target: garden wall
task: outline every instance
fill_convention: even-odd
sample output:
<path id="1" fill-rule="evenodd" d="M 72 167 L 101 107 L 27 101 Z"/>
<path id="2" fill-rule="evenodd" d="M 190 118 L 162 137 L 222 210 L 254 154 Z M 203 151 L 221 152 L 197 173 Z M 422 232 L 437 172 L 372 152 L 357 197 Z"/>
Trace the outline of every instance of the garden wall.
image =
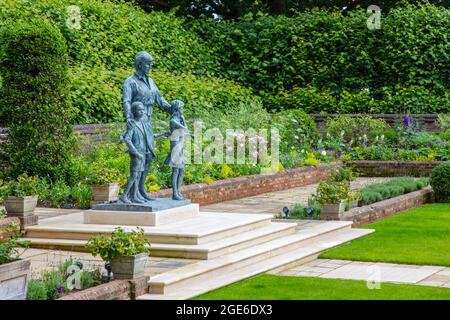
<path id="1" fill-rule="evenodd" d="M 436 132 L 441 131 L 436 123 L 437 119 L 437 114 L 412 114 L 411 116 L 419 123 L 422 130 L 425 131 Z M 390 126 L 394 126 L 403 123 L 404 114 L 367 114 L 374 118 L 385 120 Z M 311 114 L 316 123 L 319 132 L 324 133 L 326 130 L 326 121 L 331 118 L 338 116 L 340 114 Z"/>
<path id="2" fill-rule="evenodd" d="M 444 162 L 442 161 L 373 161 L 360 160 L 356 161 L 344 161 L 344 165 L 354 167 L 362 176 L 371 177 L 397 177 L 402 176 L 425 177 L 429 176 L 434 168 Z"/>
<path id="3" fill-rule="evenodd" d="M 361 207 L 355 208 L 338 215 L 321 215 L 321 219 L 326 220 L 340 220 L 353 221 L 354 225 L 352 226 L 357 226 L 379 220 L 384 218 L 412 208 L 414 208 L 426 203 L 433 202 L 433 193 L 432 188 L 429 186 L 420 190 L 396 197 Z"/>
<path id="4" fill-rule="evenodd" d="M 210 204 L 252 196 L 264 193 L 278 191 L 303 186 L 321 181 L 330 175 L 332 170 L 342 165 L 341 161 L 328 164 L 321 164 L 317 166 L 310 166 L 291 169 L 287 169 L 279 173 L 264 174 L 245 176 L 224 180 L 216 181 L 210 184 L 203 183 L 190 185 L 182 187 L 182 192 L 185 197 L 190 199 L 194 203 L 198 203 L 202 205 Z M 172 189 L 165 189 L 151 194 L 157 197 L 170 197 L 172 194 Z"/>
<path id="5" fill-rule="evenodd" d="M 58 299 L 59 300 L 135 300 L 139 296 L 148 293 L 148 276 L 134 280 L 115 280 L 95 287 L 69 294 Z"/>

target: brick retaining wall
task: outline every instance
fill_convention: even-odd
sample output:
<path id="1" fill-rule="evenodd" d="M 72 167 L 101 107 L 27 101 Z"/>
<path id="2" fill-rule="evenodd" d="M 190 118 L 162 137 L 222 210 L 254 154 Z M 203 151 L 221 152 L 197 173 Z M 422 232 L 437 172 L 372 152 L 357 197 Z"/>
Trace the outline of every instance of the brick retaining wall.
<path id="1" fill-rule="evenodd" d="M 425 177 L 430 175 L 432 170 L 444 161 L 344 161 L 344 164 L 348 166 L 353 166 L 359 172 L 361 176 L 370 177 L 395 177 L 402 176 Z"/>
<path id="2" fill-rule="evenodd" d="M 423 204 L 433 202 L 433 193 L 432 188 L 429 186 L 420 190 L 382 201 L 360 207 L 355 208 L 338 215 L 322 215 L 320 219 L 327 220 L 338 220 L 353 221 L 353 227 L 365 224 L 388 217 L 409 209 L 417 207 Z"/>
<path id="3" fill-rule="evenodd" d="M 144 277 L 136 280 L 116 280 L 94 287 L 84 290 L 69 294 L 58 299 L 59 300 L 135 300 L 139 296 L 148 293 L 148 277 Z"/>
<path id="4" fill-rule="evenodd" d="M 269 192 L 279 191 L 291 188 L 303 186 L 321 181 L 330 175 L 332 170 L 342 165 L 341 161 L 328 164 L 321 164 L 317 166 L 302 167 L 291 169 L 287 169 L 279 173 L 244 176 L 224 180 L 216 181 L 210 184 L 203 183 L 183 186 L 181 190 L 184 196 L 193 202 L 202 205 L 210 204 L 247 197 Z M 165 189 L 151 194 L 157 197 L 171 197 L 172 193 L 172 189 Z"/>

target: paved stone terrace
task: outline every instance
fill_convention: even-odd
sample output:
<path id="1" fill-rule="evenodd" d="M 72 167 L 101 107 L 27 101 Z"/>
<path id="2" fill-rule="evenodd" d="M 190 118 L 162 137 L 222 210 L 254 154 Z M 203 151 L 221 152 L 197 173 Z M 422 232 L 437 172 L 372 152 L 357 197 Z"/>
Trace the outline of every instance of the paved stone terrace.
<path id="1" fill-rule="evenodd" d="M 281 214 L 283 206 L 290 207 L 297 203 L 306 205 L 309 196 L 315 193 L 318 184 L 313 184 L 305 186 L 282 191 L 266 193 L 255 196 L 213 204 L 212 205 L 200 206 L 202 211 L 224 212 L 261 213 L 269 213 L 274 214 L 274 216 Z M 359 189 L 370 184 L 383 182 L 391 178 L 359 178 L 354 182 L 352 182 L 351 187 L 353 189 Z"/>
<path id="2" fill-rule="evenodd" d="M 417 265 L 396 264 L 376 262 L 366 262 L 343 260 L 317 259 L 305 264 L 283 271 L 275 273 L 279 275 L 293 276 L 316 277 L 334 279 L 364 280 L 372 283 L 377 282 L 385 282 L 422 285 L 427 286 L 445 287 L 450 288 L 450 267 L 435 266 Z"/>
<path id="3" fill-rule="evenodd" d="M 318 184 L 312 184 L 306 186 L 239 199 L 201 207 L 201 211 L 255 213 L 271 213 L 275 216 L 279 214 L 284 206 L 291 206 L 296 203 L 306 204 L 308 197 L 315 192 Z M 84 253 L 67 251 L 34 249 L 31 248 L 25 251 L 22 258 L 31 260 L 31 270 L 33 278 L 39 278 L 45 270 L 56 268 L 58 264 L 70 258 L 83 262 L 85 269 L 92 269 L 99 267 L 105 274 L 104 263 L 99 257 L 94 257 L 88 253 Z M 147 261 L 146 270 L 146 275 L 153 276 L 194 262 L 197 260 L 168 258 L 149 257 Z M 67 209 L 38 207 L 35 212 L 41 220 L 52 217 L 69 214 L 82 211 L 79 209 Z M 376 183 L 384 181 L 390 178 L 359 178 L 351 184 L 353 189 L 362 187 L 372 183 Z M 298 228 L 310 227 L 322 221 L 298 221 Z"/>

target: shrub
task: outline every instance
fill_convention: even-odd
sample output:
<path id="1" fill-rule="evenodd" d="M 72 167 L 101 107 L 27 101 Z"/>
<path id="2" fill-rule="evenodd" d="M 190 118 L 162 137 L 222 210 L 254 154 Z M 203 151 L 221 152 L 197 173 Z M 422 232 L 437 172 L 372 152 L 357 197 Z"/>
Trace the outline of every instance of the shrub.
<path id="1" fill-rule="evenodd" d="M 25 173 L 18 176 L 17 179 L 8 182 L 7 184 L 3 185 L 0 184 L 0 195 L 6 197 L 6 196 L 23 197 L 30 196 L 34 196 L 38 194 L 38 186 L 40 183 L 39 179 L 35 177 L 30 177 Z"/>
<path id="2" fill-rule="evenodd" d="M 374 130 L 380 130 L 384 129 L 388 126 L 385 121 L 380 119 L 373 119 L 372 117 L 364 115 L 351 116 L 349 115 L 340 115 L 336 117 L 327 120 L 327 133 L 331 136 L 342 136 L 345 142 L 351 144 L 355 144 L 363 142 L 368 143 L 369 133 Z"/>
<path id="3" fill-rule="evenodd" d="M 143 229 L 139 227 L 135 230 L 128 233 L 121 227 L 117 227 L 111 234 L 107 236 L 103 235 L 98 237 L 90 238 L 85 247 L 90 250 L 93 256 L 100 256 L 105 261 L 111 261 L 111 259 L 122 256 L 130 256 L 142 253 L 148 253 L 150 242 L 146 237 Z"/>
<path id="4" fill-rule="evenodd" d="M 43 281 L 41 280 L 34 279 L 30 279 L 28 286 L 26 300 L 47 300 L 47 287 Z"/>
<path id="5" fill-rule="evenodd" d="M 0 155 L 5 161 L 9 177 L 16 177 L 23 172 L 55 180 L 60 179 L 67 179 L 67 169 L 70 163 L 73 144 L 71 120 L 71 109 L 66 101 L 68 80 L 67 76 L 68 60 L 65 41 L 60 32 L 47 21 L 35 18 L 25 21 L 19 21 L 10 25 L 1 32 L 2 54 L 0 61 L 0 72 L 3 78 L 3 84 L 1 88 L 2 106 L 9 128 L 9 138 L 7 143 L 0 145 L 2 153 Z"/>
<path id="6" fill-rule="evenodd" d="M 43 275 L 43 281 L 46 287 L 47 293 L 47 299 L 54 300 L 59 298 L 66 284 L 66 282 L 61 274 L 57 271 L 46 271 Z"/>
<path id="7" fill-rule="evenodd" d="M 317 138 L 318 134 L 316 124 L 314 120 L 302 110 L 285 110 L 277 113 L 273 115 L 272 126 L 278 129 L 280 134 L 280 151 L 284 151 L 292 149 L 298 149 L 305 145 L 310 145 Z"/>
<path id="8" fill-rule="evenodd" d="M 436 201 L 441 202 L 450 202 L 450 162 L 446 162 L 433 169 L 431 174 L 431 178 L 430 183 L 433 189 L 435 195 Z"/>
<path id="9" fill-rule="evenodd" d="M 20 231 L 20 226 L 14 223 L 12 223 L 4 227 L 0 231 L 0 265 L 8 263 L 19 259 L 22 254 L 19 249 L 21 247 L 29 248 L 29 241 L 19 242 L 20 237 L 26 233 Z"/>
<path id="10" fill-rule="evenodd" d="M 349 185 L 347 182 L 343 182 L 321 181 L 317 189 L 317 201 L 321 204 L 331 204 L 338 203 L 342 200 L 347 199 L 349 194 Z"/>

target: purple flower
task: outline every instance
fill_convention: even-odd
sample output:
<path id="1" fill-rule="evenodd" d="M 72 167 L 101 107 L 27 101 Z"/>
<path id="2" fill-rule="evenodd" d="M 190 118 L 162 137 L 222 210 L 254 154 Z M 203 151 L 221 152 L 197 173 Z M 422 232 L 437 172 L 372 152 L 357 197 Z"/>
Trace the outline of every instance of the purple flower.
<path id="1" fill-rule="evenodd" d="M 336 159 L 340 158 L 340 154 L 338 153 L 336 153 L 335 156 Z"/>
<path id="2" fill-rule="evenodd" d="M 437 143 L 441 146 L 446 146 L 446 142 L 445 141 L 441 141 Z"/>
<path id="3" fill-rule="evenodd" d="M 409 113 L 405 114 L 403 121 L 404 123 L 404 127 L 407 129 L 411 128 L 413 124 L 414 120 L 412 116 L 408 115 L 410 114 Z"/>
<path id="4" fill-rule="evenodd" d="M 59 295 L 61 295 L 63 292 L 64 287 L 62 286 L 57 286 L 56 288 Z"/>

